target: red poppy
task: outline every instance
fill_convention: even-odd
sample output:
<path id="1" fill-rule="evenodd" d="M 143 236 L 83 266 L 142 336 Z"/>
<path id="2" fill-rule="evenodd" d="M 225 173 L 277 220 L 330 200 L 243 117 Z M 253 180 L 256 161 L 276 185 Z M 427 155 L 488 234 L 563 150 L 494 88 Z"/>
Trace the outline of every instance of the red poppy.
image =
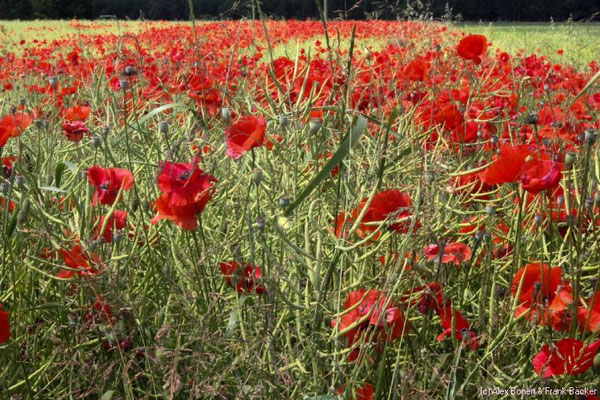
<path id="1" fill-rule="evenodd" d="M 127 212 L 125 211 L 116 210 L 108 219 L 106 223 L 106 227 L 102 236 L 105 243 L 111 243 L 113 239 L 113 229 L 124 229 L 126 226 L 127 216 Z M 101 230 L 104 225 L 106 219 L 106 215 L 103 215 L 100 219 L 99 223 L 96 229 L 96 239 L 100 234 Z"/>
<path id="2" fill-rule="evenodd" d="M 65 269 L 56 274 L 57 277 L 63 279 L 69 279 L 76 274 L 81 276 L 98 274 L 100 271 L 96 267 L 101 266 L 101 260 L 96 254 L 90 253 L 89 257 L 87 256 L 80 245 L 76 244 L 70 250 L 62 249 L 58 249 L 65 263 L 70 269 Z"/>
<path id="3" fill-rule="evenodd" d="M 378 223 L 382 223 L 387 220 L 398 221 L 391 224 L 389 229 L 400 233 L 407 233 L 411 224 L 410 218 L 414 215 L 410 212 L 411 200 L 409 196 L 397 189 L 391 189 L 375 194 L 361 222 L 360 228 L 357 232 L 358 236 L 365 237 L 378 228 Z M 360 201 L 359 206 L 354 209 L 349 216 L 345 212 L 338 215 L 336 224 L 337 226 L 336 236 L 341 236 L 344 224 L 352 223 L 357 219 L 368 202 L 368 198 L 365 198 Z M 415 229 L 420 227 L 418 220 L 415 224 Z"/>
<path id="4" fill-rule="evenodd" d="M 466 59 L 473 60 L 475 64 L 481 64 L 481 56 L 485 54 L 487 50 L 488 44 L 487 39 L 484 35 L 474 34 L 473 35 L 469 35 L 461 39 L 457 47 L 457 51 L 460 56 Z"/>
<path id="5" fill-rule="evenodd" d="M 578 309 L 577 316 L 577 320 L 579 325 L 582 330 L 587 330 L 591 332 L 596 332 L 600 326 L 600 291 L 596 291 L 589 300 L 587 307 L 581 306 Z"/>
<path id="6" fill-rule="evenodd" d="M 9 313 L 5 311 L 3 311 L 2 306 L 0 303 L 0 343 L 6 343 L 10 337 L 11 335 L 10 328 Z"/>
<path id="7" fill-rule="evenodd" d="M 13 212 L 16 207 L 15 203 L 11 201 L 7 201 L 4 197 L 0 197 L 0 209 L 3 209 L 7 203 L 8 205 L 8 212 Z"/>
<path id="8" fill-rule="evenodd" d="M 239 293 L 251 293 L 255 291 L 257 294 L 261 294 L 265 292 L 265 289 L 263 285 L 257 285 L 256 282 L 260 280 L 263 272 L 259 266 L 253 266 L 249 263 L 244 267 L 243 267 L 235 261 L 230 262 L 226 262 L 220 263 L 220 268 L 226 280 L 227 284 Z"/>
<path id="9" fill-rule="evenodd" d="M 462 263 L 470 260 L 472 256 L 472 250 L 468 245 L 458 242 L 452 242 L 444 247 L 441 257 L 441 263 L 453 263 L 459 267 Z M 425 254 L 428 261 L 435 259 L 439 260 L 440 254 L 440 249 L 438 245 L 434 244 L 435 245 L 430 245 L 425 248 Z"/>
<path id="10" fill-rule="evenodd" d="M 440 308 L 443 304 L 443 295 L 440 283 L 436 282 L 431 282 L 426 285 L 415 287 L 406 292 L 405 293 L 402 299 L 402 303 L 407 305 L 405 307 L 411 307 L 416 305 L 417 310 L 422 314 L 426 314 L 432 310 L 439 312 Z M 414 295 L 418 295 L 416 299 L 413 299 Z"/>
<path id="11" fill-rule="evenodd" d="M 558 267 L 551 268 L 547 264 L 537 263 L 533 263 L 527 265 L 519 270 L 512 280 L 511 289 L 512 294 L 516 296 L 521 280 L 523 280 L 519 301 L 521 302 L 515 313 L 517 317 L 524 313 L 528 314 L 530 321 L 536 321 L 541 325 L 550 325 L 554 327 L 558 330 L 562 330 L 563 325 L 564 312 L 569 304 L 573 301 L 570 285 L 562 280 L 562 268 Z"/>
<path id="12" fill-rule="evenodd" d="M 350 292 L 343 305 L 345 312 L 340 318 L 331 321 L 332 327 L 344 332 L 343 335 L 347 338 L 348 346 L 351 347 L 360 340 L 365 333 L 365 340 L 371 340 L 375 342 L 388 340 L 392 341 L 400 337 L 409 330 L 402 312 L 398 307 L 394 307 L 393 302 L 388 300 L 385 294 L 376 290 L 366 290 L 363 289 Z M 357 355 L 356 349 L 350 357 L 352 361 Z"/>
<path id="13" fill-rule="evenodd" d="M 533 359 L 533 366 L 536 373 L 544 378 L 547 378 L 562 375 L 575 375 L 583 373 L 589 369 L 593 364 L 594 358 L 600 346 L 600 339 L 586 346 L 581 340 L 569 338 L 565 338 L 551 345 L 544 345 L 541 350 Z"/>
<path id="14" fill-rule="evenodd" d="M 71 121 L 85 121 L 91 113 L 91 107 L 87 106 L 75 106 L 66 109 L 64 113 L 64 119 Z"/>
<path id="15" fill-rule="evenodd" d="M 91 205 L 103 204 L 112 205 L 117 200 L 117 196 L 121 188 L 124 190 L 129 190 L 133 187 L 134 181 L 133 174 L 129 170 L 118 168 L 104 168 L 97 166 L 92 166 L 87 171 L 87 176 L 90 183 L 91 184 L 96 187 L 93 200 Z"/>
<path id="16" fill-rule="evenodd" d="M 542 191 L 553 189 L 557 187 L 562 177 L 561 167 L 560 164 L 549 160 L 533 159 L 524 164 L 520 172 L 520 179 L 523 189 L 533 194 L 536 194 Z"/>
<path id="17" fill-rule="evenodd" d="M 237 123 L 230 126 L 226 131 L 228 150 L 227 148 L 226 154 L 230 157 L 237 160 L 246 152 L 256 147 L 262 146 L 264 141 L 264 137 L 266 130 L 266 122 L 263 117 L 247 116 L 243 116 Z"/>
<path id="18" fill-rule="evenodd" d="M 86 127 L 84 123 L 80 121 L 63 121 L 62 126 L 64 133 L 69 141 L 77 143 L 82 139 L 84 134 L 87 134 L 89 138 L 90 129 Z"/>
<path id="19" fill-rule="evenodd" d="M 493 185 L 513 182 L 517 180 L 519 176 L 522 167 L 530 153 L 527 147 L 523 145 L 517 146 L 502 146 L 500 150 L 501 153 L 494 163 L 484 170 L 480 175 L 482 181 L 489 185 Z"/>
<path id="20" fill-rule="evenodd" d="M 404 69 L 404 74 L 409 80 L 414 81 L 424 81 L 427 77 L 430 69 L 430 65 L 427 61 L 420 59 L 414 59 L 407 64 Z"/>
<path id="21" fill-rule="evenodd" d="M 158 214 L 150 221 L 154 224 L 163 219 L 168 219 L 173 221 L 184 230 L 195 230 L 198 225 L 196 216 L 201 213 L 214 194 L 212 183 L 218 181 L 213 177 L 200 169 L 196 162 L 174 164 L 169 161 L 163 164 L 158 179 L 158 185 L 163 193 L 157 200 L 155 204 Z"/>
<path id="22" fill-rule="evenodd" d="M 28 127 L 32 124 L 32 120 L 29 114 L 22 112 L 18 112 L 11 115 L 7 115 L 0 119 L 0 149 L 5 145 L 9 138 L 16 137 Z"/>
<path id="23" fill-rule="evenodd" d="M 158 186 L 163 193 L 169 193 L 169 201 L 172 206 L 181 206 L 200 201 L 202 209 L 210 199 L 208 195 L 212 188 L 212 182 L 218 181 L 213 177 L 205 173 L 198 166 L 196 162 L 188 163 L 174 163 L 167 161 L 161 165 L 161 171 L 158 177 Z"/>
<path id="24" fill-rule="evenodd" d="M 352 399 L 361 400 L 374 400 L 375 391 L 375 387 L 369 383 L 365 383 L 360 387 L 356 388 L 355 397 L 351 397 Z M 341 386 L 338 390 L 338 395 L 343 395 L 345 391 L 345 386 Z"/>
<path id="25" fill-rule="evenodd" d="M 438 341 L 442 341 L 446 336 L 452 336 L 452 318 L 454 318 L 455 330 L 455 335 L 457 339 L 463 341 L 471 350 L 476 350 L 480 347 L 476 336 L 474 332 L 470 331 L 470 326 L 468 322 L 459 311 L 452 309 L 451 302 L 448 301 L 445 305 L 437 310 L 439 316 L 443 331 L 437 338 Z"/>

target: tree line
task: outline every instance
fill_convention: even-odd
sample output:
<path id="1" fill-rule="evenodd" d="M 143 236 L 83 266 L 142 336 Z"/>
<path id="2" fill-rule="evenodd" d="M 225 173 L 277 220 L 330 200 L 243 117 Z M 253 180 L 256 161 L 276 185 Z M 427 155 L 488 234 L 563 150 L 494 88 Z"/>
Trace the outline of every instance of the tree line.
<path id="1" fill-rule="evenodd" d="M 357 0 L 326 0 L 328 18 L 354 19 L 377 18 L 386 19 L 411 18 L 462 18 L 466 20 L 505 21 L 562 21 L 572 18 L 576 20 L 597 19 L 600 14 L 600 0 Z M 189 0 L 0 0 L 0 19 L 94 19 L 109 15 L 122 19 L 152 19 L 185 20 L 190 18 Z M 190 0 L 197 19 L 237 18 L 257 16 L 256 0 Z M 296 19 L 319 18 L 319 11 L 316 0 L 259 0 L 261 10 L 265 16 L 276 18 Z M 322 8 L 324 0 L 318 0 Z"/>

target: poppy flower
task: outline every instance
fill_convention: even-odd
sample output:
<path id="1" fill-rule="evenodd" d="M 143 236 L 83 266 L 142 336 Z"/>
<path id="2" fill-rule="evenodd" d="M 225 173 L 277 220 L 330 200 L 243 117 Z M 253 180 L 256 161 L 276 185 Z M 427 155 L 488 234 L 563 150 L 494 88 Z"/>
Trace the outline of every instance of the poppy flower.
<path id="1" fill-rule="evenodd" d="M 32 124 L 32 120 L 29 114 L 21 112 L 17 112 L 17 113 L 4 116 L 0 121 L 0 149 L 5 145 L 9 138 L 16 137 Z"/>
<path id="2" fill-rule="evenodd" d="M 453 263 L 459 267 L 462 263 L 470 260 L 472 256 L 472 250 L 468 245 L 458 242 L 452 242 L 445 246 L 441 255 L 441 263 Z M 435 244 L 434 245 L 430 245 L 425 248 L 425 254 L 428 261 L 435 259 L 439 260 L 440 254 L 440 247 Z"/>
<path id="3" fill-rule="evenodd" d="M 593 364 L 594 358 L 600 346 L 600 339 L 586 346 L 581 340 L 569 338 L 565 338 L 551 345 L 544 345 L 541 350 L 533 359 L 533 365 L 535 372 L 545 378 L 563 375 L 576 375 L 586 372 Z"/>
<path id="4" fill-rule="evenodd" d="M 76 244 L 70 250 L 62 249 L 58 249 L 65 263 L 70 269 L 65 269 L 56 274 L 56 277 L 63 279 L 69 279 L 76 274 L 81 276 L 98 274 L 100 271 L 96 267 L 101 265 L 101 260 L 96 254 L 90 253 L 89 257 L 87 256 L 80 245 Z"/>
<path id="5" fill-rule="evenodd" d="M 264 141 L 264 137 L 266 130 L 266 120 L 262 117 L 248 116 L 244 116 L 236 123 L 227 128 L 226 133 L 228 150 L 225 152 L 229 157 L 237 160 L 246 152 L 256 147 L 262 146 Z"/>
<path id="6" fill-rule="evenodd" d="M 501 154 L 490 166 L 480 173 L 481 180 L 488 185 L 493 185 L 513 182 L 517 180 L 527 157 L 531 154 L 527 147 L 523 145 L 514 146 L 510 146 L 502 146 L 500 150 Z"/>
<path id="7" fill-rule="evenodd" d="M 87 171 L 88 182 L 96 187 L 92 203 L 94 206 L 98 204 L 112 205 L 117 200 L 117 196 L 121 188 L 124 190 L 129 190 L 133 187 L 134 181 L 133 174 L 129 170 L 118 168 L 104 168 L 97 166 L 92 166 Z"/>
<path id="8" fill-rule="evenodd" d="M 480 347 L 476 336 L 474 332 L 470 331 L 470 326 L 468 322 L 459 311 L 452 309 L 450 302 L 447 302 L 444 307 L 439 308 L 437 311 L 439 316 L 443 331 L 437 338 L 438 341 L 442 341 L 446 337 L 452 336 L 452 318 L 454 318 L 455 330 L 455 335 L 457 339 L 463 341 L 471 350 L 476 350 Z"/>
<path id="9" fill-rule="evenodd" d="M 587 307 L 581 306 L 578 309 L 577 316 L 577 320 L 579 325 L 582 330 L 586 330 L 591 332 L 595 332 L 600 326 L 600 291 L 596 291 L 589 300 Z"/>
<path id="10" fill-rule="evenodd" d="M 89 116 L 91 112 L 91 107 L 87 106 L 76 106 L 65 109 L 64 116 L 65 119 L 71 121 L 85 121 Z"/>
<path id="11" fill-rule="evenodd" d="M 392 301 L 388 301 L 385 294 L 376 290 L 366 290 L 362 289 L 350 292 L 343 305 L 345 312 L 340 318 L 331 321 L 332 328 L 336 328 L 343 333 L 347 340 L 348 346 L 351 347 L 362 338 L 365 333 L 365 339 L 376 342 L 389 340 L 392 341 L 400 337 L 409 330 L 402 312 L 399 308 L 394 306 Z M 354 352 L 350 355 L 351 360 L 356 358 L 358 352 Z"/>
<path id="12" fill-rule="evenodd" d="M 150 221 L 154 224 L 163 219 L 169 219 L 185 230 L 195 230 L 198 225 L 196 216 L 201 213 L 214 194 L 212 183 L 218 181 L 213 177 L 200 169 L 196 162 L 175 164 L 169 161 L 162 164 L 162 168 L 158 178 L 158 185 L 163 194 L 157 199 L 155 204 L 158 215 Z"/>
<path id="13" fill-rule="evenodd" d="M 425 81 L 429 73 L 430 65 L 427 61 L 420 59 L 414 59 L 407 64 L 404 69 L 404 75 L 411 81 Z"/>
<path id="14" fill-rule="evenodd" d="M 361 400 L 374 400 L 375 392 L 375 387 L 368 382 L 357 388 L 355 393 L 355 397 L 351 397 L 352 399 Z M 345 391 L 345 386 L 341 386 L 338 390 L 338 395 L 343 395 Z"/>
<path id="15" fill-rule="evenodd" d="M 573 301 L 570 285 L 562 280 L 562 268 L 558 267 L 551 267 L 546 264 L 538 263 L 533 263 L 527 265 L 519 270 L 515 275 L 512 281 L 511 290 L 513 296 L 516 295 L 521 281 L 523 279 L 519 301 L 521 302 L 515 313 L 517 317 L 523 314 L 528 314 L 529 320 L 536 321 L 541 325 L 550 325 L 561 331 L 562 325 L 561 321 L 564 317 L 564 312 L 569 304 Z"/>
<path id="16" fill-rule="evenodd" d="M 201 207 L 203 208 L 210 198 L 208 194 L 212 187 L 212 182 L 218 181 L 213 177 L 205 173 L 198 166 L 196 162 L 188 163 L 174 163 L 167 161 L 161 165 L 161 171 L 158 177 L 158 185 L 160 190 L 164 193 L 169 193 L 169 201 L 172 206 L 181 206 L 200 201 L 202 202 Z"/>
<path id="17" fill-rule="evenodd" d="M 4 197 L 0 197 L 0 209 L 3 209 L 7 204 L 8 206 L 8 212 L 12 212 L 14 211 L 16 207 L 15 203 L 11 201 L 7 201 Z"/>
<path id="18" fill-rule="evenodd" d="M 256 282 L 260 280 L 262 275 L 262 271 L 260 267 L 249 264 L 243 267 L 235 261 L 227 262 L 220 263 L 220 268 L 228 285 L 234 289 L 239 293 L 251 293 L 255 291 L 258 294 L 262 294 L 266 291 L 263 285 L 257 285 Z"/>
<path id="19" fill-rule="evenodd" d="M 557 187 L 562 177 L 562 174 L 560 164 L 550 160 L 532 159 L 524 164 L 520 172 L 520 179 L 523 189 L 533 194 L 536 194 L 542 191 L 553 189 Z"/>
<path id="20" fill-rule="evenodd" d="M 436 282 L 431 282 L 426 285 L 415 287 L 404 293 L 402 300 L 402 303 L 409 307 L 415 306 L 419 313 L 426 314 L 432 310 L 438 313 L 443 304 L 443 295 L 440 283 Z M 417 295 L 416 299 L 413 298 Z"/>
<path id="21" fill-rule="evenodd" d="M 387 220 L 398 221 L 391 224 L 389 229 L 398 233 L 407 233 L 411 225 L 410 217 L 414 215 L 410 212 L 411 200 L 409 196 L 397 189 L 390 189 L 375 194 L 362 219 L 360 227 L 357 233 L 360 237 L 365 237 L 378 228 L 378 223 L 382 223 Z M 336 236 L 341 237 L 343 230 L 343 225 L 357 220 L 368 201 L 367 197 L 360 201 L 359 206 L 354 209 L 349 215 L 342 213 L 338 215 L 336 225 L 337 227 Z M 420 227 L 418 220 L 415 224 L 415 229 Z"/>
<path id="22" fill-rule="evenodd" d="M 63 121 L 62 125 L 63 131 L 69 141 L 77 143 L 82 139 L 84 134 L 87 134 L 89 137 L 90 130 L 86 127 L 84 123 L 80 121 Z"/>
<path id="23" fill-rule="evenodd" d="M 2 306 L 0 303 L 0 343 L 6 343 L 10 337 L 11 335 L 10 328 L 9 313 L 5 311 L 3 311 Z"/>
<path id="24" fill-rule="evenodd" d="M 481 56 L 485 54 L 487 50 L 488 44 L 487 39 L 484 35 L 474 34 L 473 35 L 469 35 L 461 39 L 457 47 L 457 51 L 460 57 L 470 60 L 473 60 L 475 64 L 481 64 Z"/>
<path id="25" fill-rule="evenodd" d="M 106 227 L 102 235 L 104 243 L 111 243 L 113 239 L 113 229 L 115 228 L 119 230 L 126 227 L 127 216 L 127 212 L 125 211 L 116 210 L 108 219 L 106 223 Z M 106 215 L 103 215 L 100 219 L 99 223 L 96 229 L 96 239 L 100 234 L 101 230 L 104 225 L 106 219 Z"/>

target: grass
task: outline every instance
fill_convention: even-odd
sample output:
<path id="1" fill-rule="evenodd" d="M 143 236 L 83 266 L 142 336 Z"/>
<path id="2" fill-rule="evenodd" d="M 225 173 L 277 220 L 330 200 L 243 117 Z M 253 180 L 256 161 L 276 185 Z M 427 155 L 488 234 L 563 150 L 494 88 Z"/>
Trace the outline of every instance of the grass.
<path id="1" fill-rule="evenodd" d="M 506 51 L 510 54 L 516 54 L 522 50 L 525 54 L 536 53 L 548 56 L 553 62 L 585 69 L 591 61 L 600 62 L 600 23 L 467 23 L 455 25 L 457 28 L 468 33 L 478 33 L 486 35 L 496 48 Z M 556 54 L 560 50 L 564 51 L 562 55 Z"/>
<path id="2" fill-rule="evenodd" d="M 341 387 L 345 398 L 355 399 L 358 387 L 372 383 L 376 400 L 476 398 L 480 387 L 598 387 L 600 380 L 590 368 L 581 375 L 560 375 L 544 380 L 533 370 L 532 359 L 545 347 L 567 337 L 594 343 L 598 334 L 577 329 L 576 318 L 560 329 L 514 316 L 519 300 L 510 289 L 517 270 L 537 260 L 562 269 L 561 288 L 571 281 L 574 297 L 587 303 L 599 288 L 600 260 L 597 219 L 600 202 L 595 200 L 600 178 L 599 147 L 574 135 L 599 122 L 591 98 L 581 117 L 571 110 L 569 102 L 579 90 L 569 82 L 586 82 L 592 75 L 579 63 L 581 73 L 563 69 L 547 80 L 550 67 L 541 61 L 525 72 L 516 58 L 504 66 L 492 54 L 478 65 L 457 56 L 458 31 L 444 32 L 440 24 L 368 22 L 359 26 L 360 40 L 345 34 L 332 38 L 332 53 L 313 43 L 321 37 L 319 23 L 306 23 L 290 33 L 284 23 L 267 23 L 276 58 L 287 53 L 291 67 L 274 85 L 262 29 L 247 22 L 224 22 L 216 29 L 199 27 L 199 39 L 185 23 L 96 22 L 47 22 L 48 30 L 34 22 L 3 22 L 0 118 L 30 113 L 36 122 L 2 148 L 2 157 L 15 156 L 12 173 L 0 169 L 0 214 L 1 246 L 0 303 L 9 314 L 12 337 L 0 346 L 2 396 L 51 399 L 293 399 L 334 400 Z M 214 195 L 199 215 L 197 230 L 186 231 L 169 219 L 154 223 L 162 163 L 167 160 L 179 163 L 197 161 L 201 169 L 216 178 Z M 527 159 L 564 160 L 568 149 L 576 159 L 561 172 L 562 206 L 553 190 L 530 197 L 517 178 L 484 189 L 477 176 L 505 145 L 527 143 Z M 88 183 L 90 166 L 130 169 L 136 185 L 113 204 L 91 205 L 96 188 Z M 234 160 L 228 154 L 228 129 L 242 116 L 264 117 L 267 141 Z M 86 264 L 94 253 L 102 259 L 99 274 L 83 273 L 65 280 L 66 251 L 80 244 Z M 91 132 L 74 143 L 65 134 L 66 108 L 86 104 L 92 108 L 84 123 Z M 262 267 L 236 291 L 242 270 L 225 280 L 220 263 L 233 261 Z M 102 240 L 100 217 L 118 211 L 128 211 L 126 227 Z M 460 254 L 455 265 L 427 252 L 451 243 L 469 247 L 469 257 Z M 382 292 L 379 307 L 345 304 L 349 294 L 368 289 Z M 549 294 L 534 288 L 542 276 L 527 280 L 532 310 L 547 311 Z M 25 54 L 18 43 L 36 39 L 65 40 L 59 48 Z M 429 60 L 423 80 L 406 78 L 407 60 Z M 119 50 L 115 35 L 136 31 L 144 57 L 133 44 Z M 381 200 L 366 214 L 360 208 L 388 188 L 404 194 Z M 74 88 L 75 94 L 55 94 L 47 85 L 56 65 L 60 88 Z M 518 28 L 491 39 L 498 45 L 511 37 L 524 34 Z M 432 282 L 442 285 L 443 300 L 432 290 L 414 289 Z M 360 317 L 341 327 L 334 321 L 357 311 Z M 308 117 L 316 108 L 325 111 L 319 124 Z M 477 124 L 469 140 L 461 141 L 469 122 Z M 97 39 L 106 38 L 104 52 L 93 50 Z M 334 230 L 344 211 L 348 218 L 344 229 Z M 465 27 L 493 36 L 496 28 Z M 63 56 L 82 43 L 80 57 Z M 361 338 L 350 348 L 348 331 Z M 531 114 L 541 115 L 536 126 L 529 122 Z M 384 333 L 395 337 L 393 341 L 376 340 Z M 548 97 L 554 109 L 542 109 Z M 475 177 L 463 186 L 459 177 Z M 376 308 L 389 308 L 376 319 Z M 175 176 L 187 183 L 189 173 Z M 237 115 L 230 121 L 223 108 Z M 393 336 L 392 326 L 406 334 Z M 372 57 L 368 50 L 386 49 Z M 135 67 L 128 78 L 126 65 Z"/>

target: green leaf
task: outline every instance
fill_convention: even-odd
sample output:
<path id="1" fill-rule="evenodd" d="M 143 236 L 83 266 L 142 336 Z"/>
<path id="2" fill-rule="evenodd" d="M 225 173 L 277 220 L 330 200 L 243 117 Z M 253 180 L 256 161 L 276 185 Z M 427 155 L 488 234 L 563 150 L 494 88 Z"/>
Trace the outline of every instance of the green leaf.
<path id="1" fill-rule="evenodd" d="M 598 71 L 590 80 L 585 86 L 573 100 L 572 100 L 571 104 L 575 103 L 599 78 L 600 80 L 600 71 Z"/>
<path id="2" fill-rule="evenodd" d="M 63 193 L 68 193 L 68 191 L 58 188 L 54 186 L 39 186 L 41 187 L 37 187 L 41 190 L 47 190 L 52 192 Z"/>
<path id="3" fill-rule="evenodd" d="M 156 108 L 148 113 L 138 120 L 138 123 L 141 124 L 145 122 L 156 115 L 164 111 L 172 108 L 181 107 L 187 107 L 185 104 L 181 103 L 170 103 Z"/>
<path id="4" fill-rule="evenodd" d="M 359 140 L 367 124 L 367 120 L 362 116 L 359 115 L 354 122 L 350 134 L 347 135 L 340 147 L 332 157 L 319 172 L 316 176 L 285 211 L 285 215 L 290 215 L 293 210 L 316 188 L 323 182 L 335 167 L 347 156 L 351 149 Z"/>
<path id="5" fill-rule="evenodd" d="M 56 187 L 60 187 L 62 179 L 62 177 L 64 170 L 68 167 L 62 162 L 60 162 L 56 165 L 55 170 L 54 179 L 54 183 Z"/>
<path id="6" fill-rule="evenodd" d="M 112 400 L 113 397 L 115 393 L 115 390 L 107 390 L 102 396 L 100 400 Z"/>

